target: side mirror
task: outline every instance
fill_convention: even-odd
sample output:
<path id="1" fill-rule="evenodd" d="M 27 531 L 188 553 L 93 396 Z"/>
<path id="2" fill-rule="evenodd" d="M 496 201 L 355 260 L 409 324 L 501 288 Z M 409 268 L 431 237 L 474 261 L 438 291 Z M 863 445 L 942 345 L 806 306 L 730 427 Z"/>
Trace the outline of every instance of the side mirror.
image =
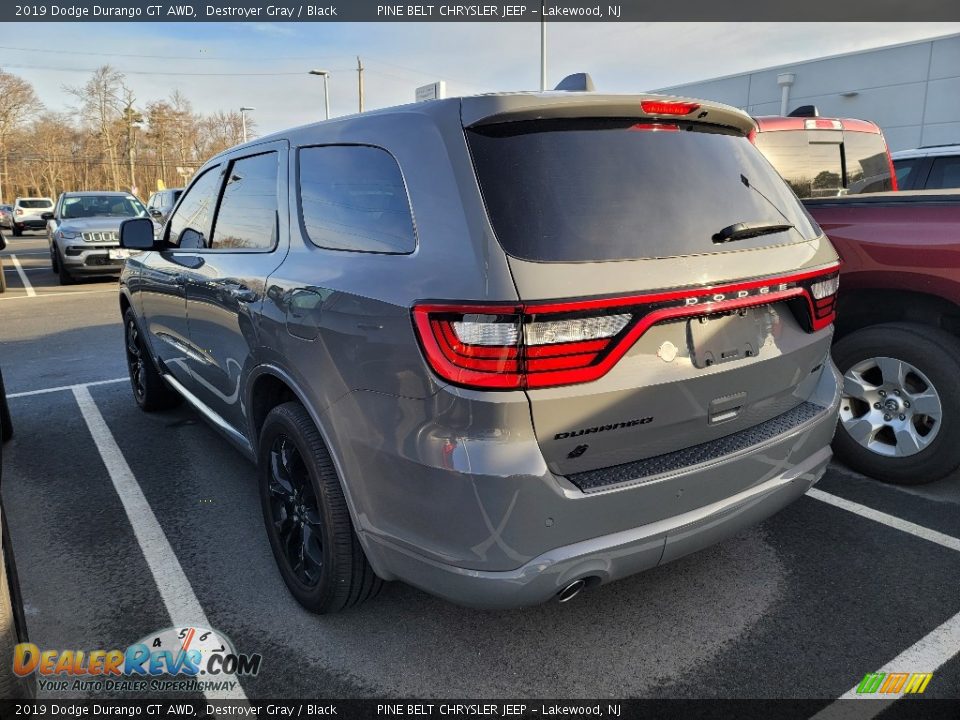
<path id="1" fill-rule="evenodd" d="M 55 217 L 53 212 L 45 212 L 41 214 L 41 219 L 47 221 L 51 220 Z"/>
<path id="2" fill-rule="evenodd" d="M 148 218 L 131 218 L 122 222 L 120 226 L 120 245 L 124 248 L 138 250 L 151 250 L 155 247 L 154 230 L 154 224 L 152 220 Z"/>
<path id="3" fill-rule="evenodd" d="M 154 208 L 150 208 L 149 213 L 154 217 L 160 217 L 162 213 L 159 209 Z"/>

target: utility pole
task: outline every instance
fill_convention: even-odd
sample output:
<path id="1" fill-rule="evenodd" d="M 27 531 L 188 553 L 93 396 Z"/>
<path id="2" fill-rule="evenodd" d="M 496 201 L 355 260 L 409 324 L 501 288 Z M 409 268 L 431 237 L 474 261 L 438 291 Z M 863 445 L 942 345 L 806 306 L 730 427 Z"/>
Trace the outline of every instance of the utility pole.
<path id="1" fill-rule="evenodd" d="M 541 22 L 540 26 L 541 31 L 540 36 L 540 69 L 541 73 L 540 86 L 540 91 L 543 92 L 547 90 L 547 61 L 546 38 L 546 23 L 544 11 L 544 4 L 541 2 Z"/>
<path id="2" fill-rule="evenodd" d="M 143 127 L 142 117 L 134 109 L 131 103 L 126 106 L 124 111 L 126 116 L 127 124 L 127 142 L 128 168 L 130 188 L 131 194 L 137 195 L 138 191 L 136 183 L 134 165 L 134 130 Z"/>
<path id="3" fill-rule="evenodd" d="M 361 114 L 364 110 L 364 88 L 363 73 L 364 69 L 359 56 L 357 56 L 358 86 L 359 111 Z"/>

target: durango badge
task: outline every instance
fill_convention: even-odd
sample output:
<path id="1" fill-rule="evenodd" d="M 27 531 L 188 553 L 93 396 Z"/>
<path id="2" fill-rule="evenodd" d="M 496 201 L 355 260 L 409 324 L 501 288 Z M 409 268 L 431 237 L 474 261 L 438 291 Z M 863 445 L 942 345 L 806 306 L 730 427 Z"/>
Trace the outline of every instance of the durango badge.
<path id="1" fill-rule="evenodd" d="M 636 419 L 628 421 L 567 432 L 558 433 L 553 437 L 558 440 L 607 431 L 621 429 L 638 425 L 647 424 L 653 421 L 654 417 L 648 417 Z"/>

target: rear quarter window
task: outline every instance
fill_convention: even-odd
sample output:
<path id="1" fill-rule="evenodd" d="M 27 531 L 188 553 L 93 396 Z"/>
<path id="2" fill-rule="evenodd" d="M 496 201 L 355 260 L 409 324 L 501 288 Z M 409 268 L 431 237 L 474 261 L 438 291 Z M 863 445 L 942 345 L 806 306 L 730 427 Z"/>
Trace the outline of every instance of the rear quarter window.
<path id="1" fill-rule="evenodd" d="M 372 253 L 407 254 L 416 250 L 416 239 L 412 213 L 405 184 L 397 161 L 385 149 L 369 146 L 347 145 L 304 147 L 298 153 L 299 175 L 299 195 L 303 230 L 312 243 L 326 249 Z"/>

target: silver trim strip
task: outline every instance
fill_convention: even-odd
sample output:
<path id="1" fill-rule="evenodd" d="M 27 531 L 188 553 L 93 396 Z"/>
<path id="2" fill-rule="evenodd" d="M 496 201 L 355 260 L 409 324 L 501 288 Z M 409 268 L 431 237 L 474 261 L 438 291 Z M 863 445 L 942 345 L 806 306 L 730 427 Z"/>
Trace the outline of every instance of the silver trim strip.
<path id="1" fill-rule="evenodd" d="M 199 412 L 212 424 L 252 456 L 254 451 L 252 446 L 248 439 L 234 428 L 223 418 L 200 400 L 169 374 L 163 374 L 162 376 L 166 382 L 178 392 Z"/>

